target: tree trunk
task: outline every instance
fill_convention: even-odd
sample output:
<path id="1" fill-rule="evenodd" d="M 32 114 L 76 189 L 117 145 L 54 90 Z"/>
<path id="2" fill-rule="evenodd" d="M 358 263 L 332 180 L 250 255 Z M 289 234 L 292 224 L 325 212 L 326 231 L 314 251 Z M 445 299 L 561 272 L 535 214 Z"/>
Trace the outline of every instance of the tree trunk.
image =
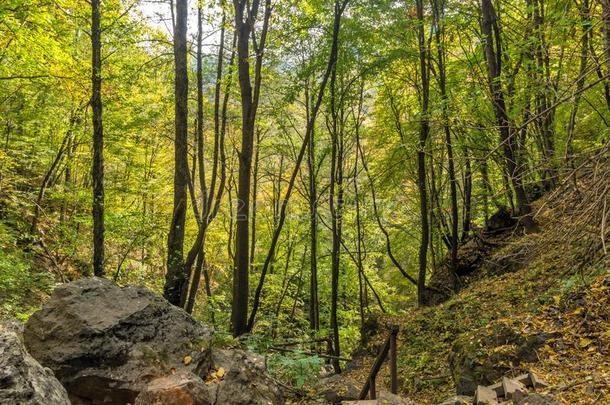
<path id="1" fill-rule="evenodd" d="M 585 84 L 588 60 L 588 42 L 590 26 L 589 23 L 589 13 L 590 13 L 588 0 L 581 0 L 580 16 L 581 16 L 582 31 L 580 53 L 580 60 L 579 73 L 576 82 L 576 88 L 574 92 L 574 96 L 567 129 L 567 135 L 565 153 L 566 169 L 571 163 L 571 157 L 573 153 L 573 141 L 577 115 L 582 92 Z"/>
<path id="2" fill-rule="evenodd" d="M 101 25 L 100 0 L 91 0 L 92 14 L 91 39 L 92 43 L 92 95 L 91 102 L 93 118 L 93 161 L 92 165 L 93 197 L 92 211 L 93 219 L 93 271 L 94 275 L 100 277 L 104 276 L 104 234 L 105 230 L 104 219 L 104 172 L 103 149 L 103 130 L 101 86 L 102 79 L 101 74 Z"/>
<path id="3" fill-rule="evenodd" d="M 164 296 L 171 304 L 180 305 L 184 284 L 188 282 L 185 274 L 183 254 L 187 203 L 187 190 L 189 178 L 188 167 L 188 83 L 187 60 L 187 26 L 188 4 L 187 0 L 176 0 L 174 35 L 174 49 L 175 71 L 174 85 L 175 89 L 175 132 L 174 151 L 175 159 L 173 189 L 173 211 L 168 240 L 168 254 L 166 279 L 164 289 Z"/>
<path id="4" fill-rule="evenodd" d="M 424 29 L 423 0 L 417 0 L 416 4 L 418 24 L 418 39 L 422 100 L 421 98 L 422 105 L 419 136 L 419 142 L 417 155 L 418 171 L 418 176 L 417 183 L 420 199 L 421 237 L 419 252 L 419 267 L 417 287 L 418 305 L 425 305 L 425 288 L 427 264 L 427 254 L 429 242 L 428 203 L 426 180 L 426 146 L 429 133 L 429 119 L 428 115 L 429 95 L 428 62 L 428 52 L 426 48 Z"/>
<path id="5" fill-rule="evenodd" d="M 241 141 L 241 149 L 239 153 L 235 255 L 233 277 L 232 322 L 233 336 L 239 336 L 248 331 L 249 270 L 250 264 L 249 250 L 250 198 L 251 171 L 254 143 L 254 136 L 256 113 L 258 106 L 261 78 L 262 58 L 271 10 L 270 0 L 266 0 L 264 22 L 259 45 L 256 54 L 255 79 L 253 88 L 250 76 L 250 53 L 249 46 L 259 8 L 259 0 L 253 0 L 252 4 L 245 0 L 235 0 L 234 4 L 235 12 L 235 23 L 237 38 L 238 73 L 240 87 L 242 118 Z"/>
<path id="6" fill-rule="evenodd" d="M 497 24 L 496 15 L 491 0 L 482 0 L 481 5 L 482 17 L 482 31 L 485 38 L 484 48 L 488 71 L 488 77 L 494 110 L 499 128 L 501 146 L 503 151 L 507 174 L 513 186 L 517 203 L 517 215 L 521 216 L 521 221 L 527 229 L 533 229 L 535 225 L 531 216 L 531 209 L 523 185 L 523 171 L 516 159 L 517 154 L 515 140 L 510 128 L 510 122 L 507 112 L 501 78 L 501 67 L 502 57 L 500 53 L 501 47 L 500 29 Z"/>
<path id="7" fill-rule="evenodd" d="M 309 296 L 310 300 L 309 311 L 309 316 L 310 328 L 315 331 L 318 331 L 320 326 L 319 321 L 318 279 L 317 268 L 317 249 L 318 245 L 317 228 L 317 185 L 315 159 L 315 122 L 312 127 L 308 145 L 308 161 L 307 159 L 309 178 L 309 203 L 310 225 L 310 291 Z M 305 97 L 307 120 L 309 123 L 311 116 L 311 107 L 309 89 L 309 82 L 307 82 L 305 89 Z"/>

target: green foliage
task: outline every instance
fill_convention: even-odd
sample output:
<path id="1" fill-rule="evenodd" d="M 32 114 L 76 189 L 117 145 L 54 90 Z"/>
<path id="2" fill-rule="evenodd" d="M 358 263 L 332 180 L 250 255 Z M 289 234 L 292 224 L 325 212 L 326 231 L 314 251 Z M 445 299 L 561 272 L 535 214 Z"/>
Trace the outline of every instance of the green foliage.
<path id="1" fill-rule="evenodd" d="M 305 354 L 294 353 L 288 354 L 272 354 L 267 359 L 267 365 L 271 374 L 284 381 L 289 381 L 292 385 L 298 389 L 302 389 L 304 386 L 313 384 L 316 381 L 324 360 L 318 357 Z"/>
<path id="2" fill-rule="evenodd" d="M 50 273 L 33 270 L 33 262 L 16 248 L 16 239 L 14 233 L 0 221 L 0 318 L 15 318 L 25 321 L 35 310 L 39 309 L 46 294 L 50 292 L 53 286 L 53 278 Z"/>

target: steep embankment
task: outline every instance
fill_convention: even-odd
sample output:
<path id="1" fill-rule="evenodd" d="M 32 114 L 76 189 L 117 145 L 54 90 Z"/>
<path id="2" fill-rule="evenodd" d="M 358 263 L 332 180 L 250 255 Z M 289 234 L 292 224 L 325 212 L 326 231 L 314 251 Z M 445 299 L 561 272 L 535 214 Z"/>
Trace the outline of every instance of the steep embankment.
<path id="1" fill-rule="evenodd" d="M 458 393 L 471 394 L 478 383 L 487 384 L 497 381 L 502 376 L 532 370 L 550 384 L 548 391 L 562 402 L 572 404 L 610 403 L 610 266 L 608 218 L 610 209 L 610 162 L 603 156 L 598 156 L 584 165 L 553 192 L 534 204 L 535 217 L 540 229 L 536 234 L 521 235 L 516 229 L 492 238 L 484 248 L 486 255 L 479 260 L 473 272 L 462 279 L 465 284 L 459 293 L 438 306 L 416 309 L 406 315 L 381 319 L 382 324 L 397 324 L 401 326 L 398 362 L 401 394 L 423 404 L 439 402 Z M 356 381 L 364 381 L 373 359 L 367 356 L 362 367 L 351 372 Z M 387 366 L 380 376 L 379 384 L 389 385 Z M 385 338 L 387 328 L 379 328 L 378 342 Z"/>

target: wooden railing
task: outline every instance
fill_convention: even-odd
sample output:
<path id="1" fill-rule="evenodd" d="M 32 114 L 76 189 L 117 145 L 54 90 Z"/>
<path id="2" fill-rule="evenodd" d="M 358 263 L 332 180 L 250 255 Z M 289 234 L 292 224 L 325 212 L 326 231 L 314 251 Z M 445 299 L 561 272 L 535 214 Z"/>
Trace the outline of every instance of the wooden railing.
<path id="1" fill-rule="evenodd" d="M 396 395 L 398 391 L 397 372 L 397 336 L 399 331 L 399 327 L 395 325 L 390 327 L 390 333 L 379 353 L 372 367 L 369 375 L 359 395 L 359 400 L 365 400 L 368 394 L 370 399 L 376 399 L 376 377 L 389 353 L 390 363 L 391 385 L 391 392 Z"/>

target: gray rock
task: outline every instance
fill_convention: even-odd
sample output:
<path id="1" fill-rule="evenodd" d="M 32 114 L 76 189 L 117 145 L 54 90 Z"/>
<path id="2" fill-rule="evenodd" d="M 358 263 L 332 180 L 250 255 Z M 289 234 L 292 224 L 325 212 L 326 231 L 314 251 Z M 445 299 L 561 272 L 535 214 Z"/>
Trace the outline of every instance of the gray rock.
<path id="1" fill-rule="evenodd" d="M 27 353 L 21 337 L 21 325 L 16 323 L 0 324 L 0 403 L 15 405 L 70 405 L 67 392 L 53 374 L 51 370 L 43 368 L 34 358 Z"/>
<path id="2" fill-rule="evenodd" d="M 210 390 L 203 380 L 195 374 L 187 372 L 181 372 L 163 377 L 159 377 L 148 384 L 140 393 L 135 401 L 135 405 L 182 405 L 186 404 L 193 405 L 213 405 L 213 401 Z"/>
<path id="3" fill-rule="evenodd" d="M 552 397 L 553 396 L 539 394 L 535 393 L 532 393 L 514 403 L 517 405 L 558 405 L 561 403 Z"/>
<path id="4" fill-rule="evenodd" d="M 280 405 L 284 403 L 281 390 L 266 374 L 266 366 L 263 358 L 254 354 L 239 350 L 219 350 L 213 349 L 213 363 L 216 370 L 223 368 L 224 376 L 207 384 L 210 391 L 210 397 L 214 399 L 214 404 L 241 405 Z"/>
<path id="5" fill-rule="evenodd" d="M 327 403 L 335 404 L 339 404 L 345 401 L 353 401 L 358 399 L 360 391 L 357 382 L 342 374 L 336 374 L 327 378 L 320 379 L 317 385 L 318 387 L 317 391 L 323 396 Z"/>
<path id="6" fill-rule="evenodd" d="M 31 355 L 43 365 L 52 369 L 66 388 L 72 400 L 77 403 L 94 404 L 105 403 L 120 404 L 133 403 L 140 392 L 154 379 L 172 374 L 177 370 L 202 375 L 208 371 L 211 365 L 210 349 L 212 330 L 198 323 L 184 311 L 171 305 L 161 297 L 142 287 L 119 287 L 109 281 L 97 277 L 60 285 L 54 292 L 44 308 L 31 316 L 24 330 L 25 344 Z"/>

